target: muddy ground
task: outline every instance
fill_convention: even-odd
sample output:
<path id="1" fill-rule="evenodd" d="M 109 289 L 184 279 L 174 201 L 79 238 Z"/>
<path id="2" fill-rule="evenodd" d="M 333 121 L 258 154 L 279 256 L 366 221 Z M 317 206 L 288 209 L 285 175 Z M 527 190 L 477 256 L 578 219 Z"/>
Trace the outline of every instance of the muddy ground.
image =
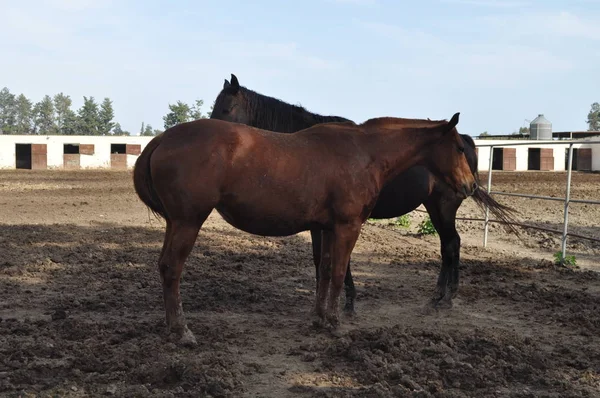
<path id="1" fill-rule="evenodd" d="M 184 310 L 200 345 L 190 349 L 166 342 L 161 288 L 156 263 L 162 242 L 164 224 L 151 217 L 133 192 L 130 172 L 102 171 L 0 171 L 0 397 L 85 397 L 90 396 L 167 397 L 600 397 L 600 245 L 571 238 L 568 251 L 576 256 L 579 268 L 553 266 L 553 253 L 560 248 L 560 237 L 539 231 L 523 231 L 520 237 L 508 235 L 498 226 L 492 226 L 488 248 L 481 247 L 481 223 L 459 221 L 462 242 L 461 284 L 452 309 L 436 312 L 426 311 L 425 305 L 433 291 L 439 267 L 439 238 L 415 233 L 425 213 L 413 212 L 410 228 L 399 228 L 391 222 L 367 222 L 353 254 L 353 272 L 358 291 L 356 318 L 344 319 L 338 335 L 312 328 L 309 312 L 313 305 L 314 277 L 308 232 L 285 238 L 261 238 L 233 229 L 214 212 L 203 228 L 183 274 L 182 291 Z M 565 173 L 498 173 L 494 177 L 494 189 L 560 196 L 564 195 Z M 560 229 L 562 204 L 500 197 L 500 201 L 518 208 L 522 220 Z M 600 237 L 600 206 L 573 205 L 571 216 L 574 232 Z M 573 198 L 600 198 L 600 174 L 575 173 Z M 459 210 L 462 217 L 481 217 L 481 212 L 469 198 Z"/>

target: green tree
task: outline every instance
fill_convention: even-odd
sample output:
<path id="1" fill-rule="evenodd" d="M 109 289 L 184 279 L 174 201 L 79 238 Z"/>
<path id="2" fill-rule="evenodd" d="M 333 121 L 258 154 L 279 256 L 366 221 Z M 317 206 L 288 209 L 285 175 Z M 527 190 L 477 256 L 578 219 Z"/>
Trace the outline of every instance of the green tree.
<path id="1" fill-rule="evenodd" d="M 478 136 L 480 137 L 484 137 L 489 136 L 489 133 L 486 131 L 485 131 Z"/>
<path id="2" fill-rule="evenodd" d="M 112 105 L 112 101 L 108 98 L 104 98 L 98 115 L 99 119 L 99 135 L 109 135 L 112 129 L 114 128 L 115 124 L 113 121 L 114 115 L 114 111 Z"/>
<path id="3" fill-rule="evenodd" d="M 155 136 L 163 133 L 165 131 L 158 129 L 154 129 L 153 131 L 153 135 L 155 135 Z"/>
<path id="4" fill-rule="evenodd" d="M 7 87 L 4 87 L 0 92 L 0 131 L 6 134 L 11 134 L 15 128 L 16 118 L 16 100 L 15 95 L 11 93 Z"/>
<path id="5" fill-rule="evenodd" d="M 130 132 L 123 130 L 120 124 L 119 123 L 115 123 L 115 125 L 113 129 L 113 135 L 120 136 L 129 136 L 131 135 Z"/>
<path id="6" fill-rule="evenodd" d="M 178 100 L 176 104 L 169 104 L 170 111 L 167 115 L 163 117 L 164 125 L 165 129 L 168 129 L 178 124 L 187 122 L 190 120 L 190 116 L 191 110 L 189 106 Z"/>
<path id="7" fill-rule="evenodd" d="M 61 129 L 59 134 L 68 135 L 76 135 L 78 132 L 78 119 L 76 114 L 72 109 L 67 109 L 67 110 L 64 116 L 64 123 Z"/>
<path id="8" fill-rule="evenodd" d="M 214 101 L 209 110 L 207 113 L 203 113 L 202 109 L 204 105 L 204 104 L 203 100 L 199 99 L 201 100 L 196 100 L 194 105 L 190 108 L 190 116 L 191 120 L 206 119 L 210 118 L 213 109 L 216 102 L 216 100 Z"/>
<path id="9" fill-rule="evenodd" d="M 113 129 L 113 134 L 116 135 L 123 135 L 123 131 L 121 126 L 120 123 L 115 123 L 115 125 Z"/>
<path id="10" fill-rule="evenodd" d="M 190 108 L 190 114 L 191 120 L 194 120 L 210 118 L 210 115 L 214 106 L 214 102 L 211 107 L 210 111 L 205 114 L 203 113 L 202 108 L 204 104 L 203 100 L 199 99 L 200 100 L 196 100 L 194 105 Z"/>
<path id="11" fill-rule="evenodd" d="M 34 113 L 36 132 L 37 134 L 44 135 L 56 134 L 57 130 L 55 120 L 55 113 L 54 104 L 52 99 L 49 95 L 45 95 L 41 101 L 34 106 Z"/>
<path id="12" fill-rule="evenodd" d="M 55 95 L 53 99 L 56 116 L 56 122 L 58 134 L 69 135 L 73 135 L 75 128 L 74 123 L 75 115 L 73 111 L 71 110 L 72 102 L 71 98 L 61 92 L 61 93 Z"/>
<path id="13" fill-rule="evenodd" d="M 33 105 L 31 101 L 22 93 L 16 100 L 16 112 L 14 134 L 30 134 L 32 130 L 32 118 L 33 114 L 32 111 Z"/>
<path id="14" fill-rule="evenodd" d="M 529 127 L 520 127 L 518 133 L 522 135 L 528 135 L 530 134 L 530 130 Z"/>
<path id="15" fill-rule="evenodd" d="M 84 103 L 78 111 L 77 120 L 77 133 L 83 135 L 98 135 L 100 126 L 99 113 L 98 106 L 93 97 L 88 97 L 90 98 L 84 96 Z"/>
<path id="16" fill-rule="evenodd" d="M 155 135 L 151 125 L 142 123 L 142 128 L 140 131 L 140 135 L 143 136 L 151 136 Z"/>
<path id="17" fill-rule="evenodd" d="M 600 131 L 600 104 L 596 102 L 591 105 L 591 109 L 589 113 L 588 114 L 587 120 L 588 126 L 588 131 Z"/>

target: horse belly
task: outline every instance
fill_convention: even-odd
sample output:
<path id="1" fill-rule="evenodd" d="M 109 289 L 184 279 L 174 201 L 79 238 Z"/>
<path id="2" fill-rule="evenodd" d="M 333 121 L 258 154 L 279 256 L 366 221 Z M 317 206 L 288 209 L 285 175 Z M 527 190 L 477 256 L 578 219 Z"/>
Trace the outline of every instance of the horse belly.
<path id="1" fill-rule="evenodd" d="M 306 217 L 295 209 L 277 212 L 270 209 L 254 206 L 249 206 L 239 205 L 235 206 L 227 205 L 220 205 L 215 208 L 226 222 L 238 229 L 252 234 L 264 236 L 290 236 L 310 229 L 311 223 Z"/>

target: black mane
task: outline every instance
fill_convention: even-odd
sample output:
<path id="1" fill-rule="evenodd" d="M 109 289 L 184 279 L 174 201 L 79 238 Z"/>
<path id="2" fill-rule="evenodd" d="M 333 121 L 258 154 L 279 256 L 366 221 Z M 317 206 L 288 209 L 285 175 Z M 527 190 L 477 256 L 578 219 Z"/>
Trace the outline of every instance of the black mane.
<path id="1" fill-rule="evenodd" d="M 261 94 L 240 85 L 239 91 L 246 101 L 246 110 L 250 119 L 250 125 L 259 128 L 286 133 L 292 133 L 312 126 L 319 123 L 338 122 L 352 122 L 351 120 L 337 116 L 325 116 L 310 112 L 301 106 L 292 105 L 278 99 Z"/>

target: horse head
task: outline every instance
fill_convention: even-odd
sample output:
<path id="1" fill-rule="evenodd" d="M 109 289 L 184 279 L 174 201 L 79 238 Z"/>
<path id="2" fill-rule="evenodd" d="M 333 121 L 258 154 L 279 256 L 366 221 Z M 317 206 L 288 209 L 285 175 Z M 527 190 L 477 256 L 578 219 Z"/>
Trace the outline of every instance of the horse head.
<path id="1" fill-rule="evenodd" d="M 231 82 L 225 79 L 222 90 L 217 97 L 210 118 L 245 124 L 250 124 L 250 117 L 247 111 L 247 102 L 238 80 L 234 74 L 231 74 Z"/>

